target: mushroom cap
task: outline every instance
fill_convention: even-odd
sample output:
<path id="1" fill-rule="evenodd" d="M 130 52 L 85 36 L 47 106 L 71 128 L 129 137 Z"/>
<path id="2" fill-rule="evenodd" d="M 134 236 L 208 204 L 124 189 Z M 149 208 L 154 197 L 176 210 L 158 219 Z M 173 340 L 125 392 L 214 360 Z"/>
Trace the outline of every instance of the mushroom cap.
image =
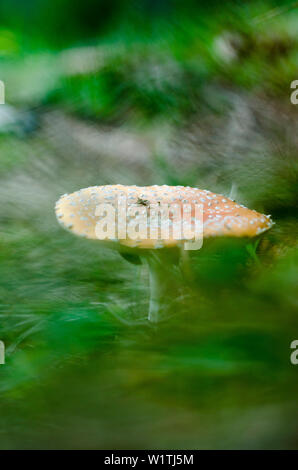
<path id="1" fill-rule="evenodd" d="M 119 198 L 125 198 L 127 207 L 131 206 L 145 208 L 153 204 L 157 207 L 164 204 L 182 206 L 186 204 L 191 204 L 190 224 L 193 228 L 196 221 L 195 205 L 201 205 L 203 212 L 203 238 L 218 237 L 254 237 L 266 231 L 273 225 L 270 216 L 264 215 L 238 204 L 225 196 L 196 188 L 179 186 L 126 186 L 120 185 L 95 186 L 82 189 L 71 194 L 65 194 L 56 202 L 56 215 L 59 222 L 62 226 L 77 235 L 92 239 L 101 240 L 113 244 L 134 248 L 148 249 L 180 246 L 186 239 L 175 239 L 170 230 L 170 236 L 166 239 L 154 239 L 150 238 L 142 239 L 131 239 L 127 234 L 126 238 L 110 240 L 105 240 L 99 237 L 96 231 L 96 225 L 100 218 L 96 213 L 96 208 L 101 204 L 111 204 L 116 210 Z M 170 224 L 174 222 L 171 213 L 170 215 Z"/>

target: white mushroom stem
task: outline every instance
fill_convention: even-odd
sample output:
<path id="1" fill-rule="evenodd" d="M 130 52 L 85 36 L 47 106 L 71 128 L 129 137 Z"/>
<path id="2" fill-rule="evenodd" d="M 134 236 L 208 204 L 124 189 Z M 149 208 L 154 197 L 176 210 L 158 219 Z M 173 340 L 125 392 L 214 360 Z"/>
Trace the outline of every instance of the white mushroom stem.
<path id="1" fill-rule="evenodd" d="M 173 298 L 177 293 L 177 289 L 175 289 L 175 280 L 173 275 L 174 267 L 172 263 L 169 263 L 169 259 L 161 253 L 157 253 L 152 251 L 149 256 L 143 257 L 143 261 L 147 264 L 149 271 L 150 295 L 148 318 L 149 321 L 156 323 L 160 320 L 161 316 L 165 312 Z"/>

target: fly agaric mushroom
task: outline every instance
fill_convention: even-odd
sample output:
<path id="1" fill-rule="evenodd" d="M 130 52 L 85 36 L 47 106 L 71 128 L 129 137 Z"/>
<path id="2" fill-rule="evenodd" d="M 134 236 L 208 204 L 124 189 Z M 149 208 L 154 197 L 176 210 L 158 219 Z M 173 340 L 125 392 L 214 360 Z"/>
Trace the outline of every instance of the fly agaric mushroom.
<path id="1" fill-rule="evenodd" d="M 172 282 L 173 262 L 169 268 L 169 253 L 178 248 L 192 249 L 188 242 L 197 240 L 195 227 L 200 229 L 204 238 L 217 237 L 240 237 L 251 238 L 257 236 L 270 228 L 273 224 L 270 217 L 249 209 L 224 196 L 196 188 L 177 186 L 150 186 L 146 187 L 115 185 L 108 185 L 85 188 L 71 194 L 65 194 L 56 202 L 56 216 L 62 226 L 77 235 L 98 240 L 110 247 L 117 249 L 127 260 L 132 255 L 137 255 L 148 265 L 150 278 L 150 302 L 148 320 L 158 322 L 159 315 L 175 288 Z M 175 217 L 183 212 L 182 228 L 177 226 L 178 220 L 181 225 L 181 218 Z M 185 237 L 185 227 L 191 232 L 190 236 Z M 158 212 L 164 217 L 156 216 Z M 197 213 L 196 207 L 201 208 Z M 167 222 L 167 227 L 162 226 Z M 150 217 L 148 224 L 148 213 Z M 170 210 L 166 211 L 167 206 Z"/>

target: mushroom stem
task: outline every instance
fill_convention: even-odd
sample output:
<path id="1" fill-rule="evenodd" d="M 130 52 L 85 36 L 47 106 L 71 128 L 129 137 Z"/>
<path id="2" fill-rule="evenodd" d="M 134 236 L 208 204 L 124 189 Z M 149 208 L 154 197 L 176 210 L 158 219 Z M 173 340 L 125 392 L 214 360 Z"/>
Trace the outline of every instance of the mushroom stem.
<path id="1" fill-rule="evenodd" d="M 149 321 L 157 323 L 159 321 L 159 317 L 160 311 L 162 307 L 162 301 L 163 297 L 162 292 L 162 281 L 161 277 L 160 272 L 155 265 L 151 262 L 148 263 L 149 269 L 150 295 L 148 317 Z"/>
<path id="2" fill-rule="evenodd" d="M 175 281 L 172 275 L 174 266 L 171 264 L 169 270 L 169 260 L 160 254 L 152 251 L 150 255 L 145 257 L 145 261 L 148 267 L 149 271 L 150 294 L 148 318 L 149 321 L 156 323 L 160 321 L 162 314 L 164 314 L 173 298 L 173 294 L 175 295 L 177 291 L 174 286 L 175 285 Z"/>

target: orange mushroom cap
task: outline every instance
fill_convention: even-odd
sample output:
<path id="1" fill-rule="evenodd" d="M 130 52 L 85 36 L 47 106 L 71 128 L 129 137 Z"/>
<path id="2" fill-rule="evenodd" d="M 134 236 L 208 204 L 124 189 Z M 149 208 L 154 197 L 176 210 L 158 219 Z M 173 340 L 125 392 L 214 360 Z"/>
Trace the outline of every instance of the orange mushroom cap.
<path id="1" fill-rule="evenodd" d="M 187 204 L 191 204 L 190 221 L 192 227 L 195 223 L 195 205 L 200 205 L 203 210 L 203 238 L 216 237 L 254 237 L 264 232 L 272 227 L 273 223 L 269 215 L 264 215 L 238 204 L 227 197 L 197 188 L 178 186 L 141 186 L 107 185 L 105 186 L 96 186 L 85 188 L 71 194 L 65 194 L 56 202 L 56 215 L 60 224 L 73 233 L 91 239 L 99 239 L 95 229 L 99 218 L 96 214 L 96 208 L 101 204 L 111 204 L 116 210 L 119 198 L 125 198 L 127 207 L 134 206 L 145 207 L 147 211 L 151 205 L 174 205 L 178 207 Z M 124 246 L 149 249 L 167 247 L 180 246 L 185 240 L 181 239 L 176 240 L 171 233 L 167 239 L 132 239 L 128 237 L 120 239 L 114 238 L 113 242 Z M 170 223 L 175 223 L 172 214 L 170 213 Z"/>

